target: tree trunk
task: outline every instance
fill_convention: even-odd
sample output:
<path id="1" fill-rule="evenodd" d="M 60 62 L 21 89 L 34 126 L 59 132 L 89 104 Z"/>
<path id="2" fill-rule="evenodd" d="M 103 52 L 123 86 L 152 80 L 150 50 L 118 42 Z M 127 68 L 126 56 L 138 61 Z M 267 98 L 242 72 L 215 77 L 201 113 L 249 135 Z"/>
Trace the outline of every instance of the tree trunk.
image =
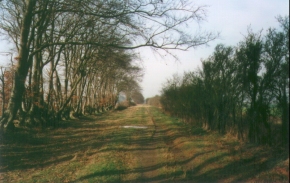
<path id="1" fill-rule="evenodd" d="M 36 4 L 36 0 L 27 0 L 26 2 L 27 4 L 26 8 L 27 7 L 26 11 L 23 16 L 23 22 L 21 26 L 20 43 L 20 47 L 18 59 L 18 64 L 16 68 L 14 80 L 13 84 L 13 88 L 11 93 L 11 97 L 9 101 L 8 107 L 3 116 L 0 122 L 0 127 L 3 128 L 10 129 L 14 128 L 13 120 L 14 120 L 18 111 L 21 106 L 22 98 L 25 88 L 25 82 L 28 72 L 28 70 L 31 64 L 29 60 L 29 51 L 30 53 L 29 47 L 30 49 L 29 40 L 30 26 L 31 26 L 33 14 L 33 10 Z"/>
<path id="2" fill-rule="evenodd" d="M 288 150 L 289 148 L 289 103 L 287 101 L 286 91 L 284 90 L 281 104 L 282 114 L 282 130 L 281 128 L 282 134 L 282 142 L 284 146 L 285 144 Z"/>
<path id="3" fill-rule="evenodd" d="M 1 108 L 2 108 L 1 114 L 3 117 L 3 115 L 5 111 L 5 67 L 3 72 L 2 68 L 3 69 L 2 67 L 1 70 L 1 76 L 2 90 L 1 92 L 2 96 L 2 104 Z"/>

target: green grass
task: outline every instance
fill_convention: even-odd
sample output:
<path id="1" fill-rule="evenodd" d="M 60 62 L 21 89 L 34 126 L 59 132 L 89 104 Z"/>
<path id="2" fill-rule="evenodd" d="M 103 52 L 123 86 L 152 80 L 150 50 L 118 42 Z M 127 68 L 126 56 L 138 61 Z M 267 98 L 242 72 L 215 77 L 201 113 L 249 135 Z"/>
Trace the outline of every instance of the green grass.
<path id="1" fill-rule="evenodd" d="M 177 118 L 165 115 L 159 108 L 138 106 L 126 109 L 122 111 L 108 112 L 96 117 L 70 121 L 58 129 L 40 131 L 36 129 L 29 131 L 16 131 L 12 134 L 7 134 L 0 143 L 0 182 L 79 182 L 180 182 L 184 181 L 195 182 L 278 182 L 288 182 L 289 176 L 289 159 L 287 154 L 274 149 L 240 142 L 229 136 L 223 136 L 213 132 L 207 131 L 199 127 L 190 126 L 183 123 Z M 130 129 L 120 128 L 124 125 L 146 125 L 149 129 Z M 155 124 L 153 126 L 152 118 Z"/>
<path id="2" fill-rule="evenodd" d="M 125 167 L 123 166 L 121 161 L 116 157 L 108 155 L 105 155 L 99 159 L 97 159 L 84 166 L 78 173 L 77 171 L 77 180 L 83 182 L 95 183 L 96 182 L 120 182 L 120 177 L 122 172 L 124 172 Z"/>

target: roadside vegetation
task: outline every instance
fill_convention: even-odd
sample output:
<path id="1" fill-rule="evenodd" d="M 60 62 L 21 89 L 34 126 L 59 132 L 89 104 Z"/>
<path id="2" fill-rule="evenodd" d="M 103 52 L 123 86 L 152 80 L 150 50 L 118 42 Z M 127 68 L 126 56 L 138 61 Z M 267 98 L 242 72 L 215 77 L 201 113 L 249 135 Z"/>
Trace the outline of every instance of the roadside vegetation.
<path id="1" fill-rule="evenodd" d="M 32 182 L 142 182 L 251 182 L 289 182 L 289 161 L 286 154 L 277 149 L 245 143 L 229 136 L 223 136 L 216 132 L 207 131 L 200 127 L 191 127 L 178 118 L 166 115 L 159 108 L 138 105 L 118 112 L 109 112 L 99 116 L 93 116 L 79 120 L 71 120 L 66 122 L 56 130 L 48 129 L 44 130 L 34 129 L 24 132 L 23 130 L 15 132 L 13 136 L 1 138 L 0 151 L 0 182 Z M 146 129 L 122 128 L 126 125 L 146 126 Z"/>
<path id="2" fill-rule="evenodd" d="M 0 0 L 0 36 L 13 44 L 13 51 L 1 53 L 10 57 L 10 63 L 0 67 L 0 182 L 176 182 L 180 181 L 201 182 L 210 181 L 233 182 L 289 182 L 289 17 L 276 17 L 281 27 L 267 29 L 265 36 L 261 32 L 255 33 L 249 28 L 248 34 L 236 47 L 217 45 L 214 53 L 208 58 L 202 61 L 202 68 L 168 80 L 162 90 L 162 95 L 149 98 L 145 102 L 155 107 L 140 105 L 145 101 L 139 84 L 144 73 L 139 61 L 138 48 L 148 47 L 162 55 L 172 55 L 170 50 L 186 50 L 204 45 L 218 37 L 215 33 L 197 30 L 188 30 L 186 24 L 195 24 L 199 27 L 206 16 L 206 6 L 195 6 L 190 0 L 138 0 L 126 1 L 114 0 L 106 1 L 84 0 L 80 1 L 54 0 Z M 124 100 L 120 100 L 120 93 L 124 94 Z"/>
<path id="3" fill-rule="evenodd" d="M 279 16 L 277 19 L 280 24 L 280 28 L 269 28 L 264 36 L 261 32 L 255 33 L 249 28 L 248 33 L 242 41 L 236 46 L 217 45 L 213 54 L 206 59 L 202 61 L 202 67 L 198 70 L 186 73 L 182 76 L 175 75 L 164 84 L 160 101 L 162 105 L 163 110 L 172 115 L 180 118 L 185 122 L 193 126 L 197 125 L 202 127 L 207 130 L 216 131 L 222 134 L 232 134 L 240 140 L 248 141 L 254 144 L 270 145 L 273 149 L 283 147 L 287 152 L 289 147 L 289 17 L 283 17 Z"/>
<path id="4" fill-rule="evenodd" d="M 22 126 L 40 126 L 44 127 L 57 126 L 64 119 L 81 116 L 88 113 L 93 114 L 102 112 L 114 108 L 121 91 L 126 93 L 128 101 L 140 92 L 139 82 L 143 74 L 142 69 L 138 61 L 138 49 L 144 47 L 152 48 L 152 51 L 158 51 L 161 55 L 170 53 L 171 49 L 185 50 L 205 44 L 216 38 L 217 34 L 209 32 L 202 32 L 198 29 L 189 31 L 183 26 L 189 23 L 197 23 L 205 19 L 205 6 L 195 6 L 190 0 L 169 0 L 165 2 L 153 0 L 137 1 L 139 0 L 125 1 L 113 0 L 105 1 L 86 0 L 82 1 L 52 0 L 39 1 L 35 0 L 0 0 L 0 32 L 1 38 L 6 38 L 13 46 L 13 52 L 0 53 L 11 57 L 11 64 L 0 67 L 1 107 L 0 129 L 13 130 L 15 120 Z"/>
<path id="5" fill-rule="evenodd" d="M 151 97 L 146 99 L 146 104 L 157 107 L 161 107 L 160 98 L 160 97 L 161 96 L 157 95 L 153 97 Z"/>

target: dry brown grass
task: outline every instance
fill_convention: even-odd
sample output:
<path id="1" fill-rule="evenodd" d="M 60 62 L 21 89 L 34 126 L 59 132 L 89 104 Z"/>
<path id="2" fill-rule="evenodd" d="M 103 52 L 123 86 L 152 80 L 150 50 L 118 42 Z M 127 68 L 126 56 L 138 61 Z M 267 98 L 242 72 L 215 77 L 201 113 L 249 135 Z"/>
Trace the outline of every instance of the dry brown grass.
<path id="1" fill-rule="evenodd" d="M 167 116 L 158 109 L 146 106 L 140 105 L 121 111 L 104 114 L 100 116 L 65 122 L 60 128 L 52 130 L 28 129 L 24 131 L 16 131 L 12 134 L 5 134 L 2 138 L 0 144 L 0 182 L 289 182 L 289 156 L 281 149 L 274 149 L 240 142 L 230 136 L 222 136 L 216 133 L 206 131 L 201 128 L 192 128 L 178 121 L 178 119 Z M 119 128 L 124 125 L 147 125 L 148 129 L 129 129 Z"/>

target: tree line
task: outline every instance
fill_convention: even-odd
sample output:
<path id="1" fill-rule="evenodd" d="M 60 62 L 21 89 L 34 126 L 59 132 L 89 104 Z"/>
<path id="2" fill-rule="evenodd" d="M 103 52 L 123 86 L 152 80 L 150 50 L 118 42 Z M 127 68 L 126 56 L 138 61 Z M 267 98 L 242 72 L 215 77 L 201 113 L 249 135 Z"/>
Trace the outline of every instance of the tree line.
<path id="1" fill-rule="evenodd" d="M 160 98 L 159 94 L 158 96 L 157 94 L 156 96 L 148 98 L 146 98 L 146 104 L 157 107 L 161 107 Z"/>
<path id="2" fill-rule="evenodd" d="M 13 64 L 8 68 L 1 67 L 2 75 L 0 76 L 1 84 L 2 117 L 0 121 L 0 128 L 10 129 L 14 128 L 13 120 L 18 119 L 21 125 L 38 126 L 43 126 L 57 123 L 63 119 L 69 118 L 72 113 L 77 116 L 87 113 L 99 112 L 113 107 L 117 100 L 119 91 L 124 91 L 127 95 L 132 95 L 134 91 L 140 92 L 139 80 L 142 75 L 142 68 L 134 62 L 138 56 L 135 50 L 142 47 L 150 47 L 154 51 L 162 51 L 167 54 L 172 49 L 186 50 L 206 43 L 216 38 L 217 35 L 209 32 L 201 32 L 197 34 L 192 34 L 184 29 L 183 25 L 189 22 L 203 20 L 205 16 L 204 11 L 205 7 L 197 6 L 186 0 L 171 0 L 164 2 L 157 0 L 128 0 L 124 1 L 114 0 L 73 0 L 1 0 L 0 5 L 0 33 L 13 43 L 16 55 Z"/>
<path id="3" fill-rule="evenodd" d="M 269 28 L 263 37 L 261 32 L 255 33 L 248 27 L 248 33 L 240 43 L 236 46 L 227 46 L 220 44 L 216 46 L 214 52 L 206 59 L 202 61 L 202 68 L 192 72 L 185 73 L 182 77 L 175 75 L 166 82 L 162 90 L 161 102 L 163 109 L 171 114 L 179 117 L 191 124 L 201 125 L 208 130 L 216 130 L 222 134 L 229 133 L 235 134 L 239 139 L 246 140 L 255 143 L 273 145 L 289 145 L 289 17 L 277 17 L 280 28 Z"/>

